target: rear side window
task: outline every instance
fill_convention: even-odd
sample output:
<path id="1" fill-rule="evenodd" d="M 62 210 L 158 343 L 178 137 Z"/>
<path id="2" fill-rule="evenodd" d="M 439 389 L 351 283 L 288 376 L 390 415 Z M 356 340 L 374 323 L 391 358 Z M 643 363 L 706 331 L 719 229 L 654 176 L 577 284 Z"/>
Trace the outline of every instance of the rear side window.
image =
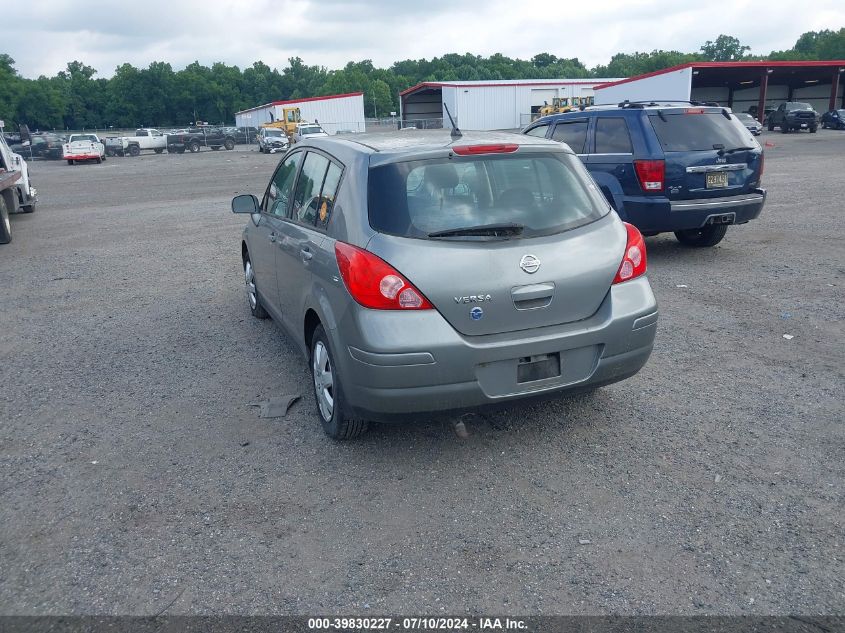
<path id="1" fill-rule="evenodd" d="M 543 125 L 539 125 L 525 132 L 526 135 L 537 137 L 545 138 L 548 130 L 548 123 Z"/>
<path id="2" fill-rule="evenodd" d="M 595 152 L 599 153 L 612 154 L 616 153 L 627 154 L 633 153 L 628 127 L 625 119 L 620 117 L 596 117 L 595 138 Z"/>
<path id="3" fill-rule="evenodd" d="M 754 147 L 758 144 L 744 127 L 720 113 L 676 113 L 650 114 L 649 119 L 664 151 L 700 151 L 717 149 L 721 146 L 726 149 L 741 147 Z"/>
<path id="4" fill-rule="evenodd" d="M 604 217 L 609 208 L 577 158 L 562 153 L 510 156 L 489 156 L 464 159 L 440 159 L 394 163 L 369 169 L 369 224 L 379 232 L 407 237 L 428 238 L 429 234 L 452 229 L 476 227 L 485 225 L 514 223 L 524 226 L 522 237 L 546 235 L 578 227 Z"/>
<path id="5" fill-rule="evenodd" d="M 576 153 L 584 153 L 588 125 L 588 121 L 574 121 L 570 122 L 560 121 L 555 127 L 551 138 L 556 141 L 565 143 Z"/>

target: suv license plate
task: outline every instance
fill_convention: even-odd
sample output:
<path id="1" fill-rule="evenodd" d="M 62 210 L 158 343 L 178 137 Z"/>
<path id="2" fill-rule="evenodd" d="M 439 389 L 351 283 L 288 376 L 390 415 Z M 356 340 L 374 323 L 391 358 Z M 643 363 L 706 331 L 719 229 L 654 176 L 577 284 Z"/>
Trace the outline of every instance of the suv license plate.
<path id="1" fill-rule="evenodd" d="M 722 188 L 728 186 L 728 176 L 727 172 L 712 172 L 706 174 L 706 188 Z"/>
<path id="2" fill-rule="evenodd" d="M 800 125 L 802 128 L 806 128 L 808 124 L 806 123 L 802 123 Z"/>

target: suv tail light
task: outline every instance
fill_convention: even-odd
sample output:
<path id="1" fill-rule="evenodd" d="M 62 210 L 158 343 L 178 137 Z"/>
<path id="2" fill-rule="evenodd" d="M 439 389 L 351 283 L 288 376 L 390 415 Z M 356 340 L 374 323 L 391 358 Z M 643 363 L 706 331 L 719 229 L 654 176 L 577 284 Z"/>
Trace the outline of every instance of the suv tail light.
<path id="1" fill-rule="evenodd" d="M 642 189 L 647 192 L 660 192 L 664 190 L 665 178 L 665 160 L 635 160 L 634 165 L 639 182 Z"/>
<path id="2" fill-rule="evenodd" d="M 335 251 L 338 265 L 346 287 L 356 302 L 367 308 L 386 310 L 416 310 L 433 309 L 433 306 L 423 294 L 389 264 L 374 254 L 349 244 L 337 241 L 335 245 Z"/>
<path id="3" fill-rule="evenodd" d="M 627 233 L 627 242 L 622 262 L 614 279 L 613 284 L 625 282 L 645 274 L 647 267 L 647 261 L 646 250 L 643 237 L 637 228 L 628 223 L 624 223 Z"/>
<path id="4" fill-rule="evenodd" d="M 764 170 L 765 160 L 765 152 L 761 152 L 760 157 L 760 167 L 758 179 L 758 187 L 762 182 L 762 178 Z"/>

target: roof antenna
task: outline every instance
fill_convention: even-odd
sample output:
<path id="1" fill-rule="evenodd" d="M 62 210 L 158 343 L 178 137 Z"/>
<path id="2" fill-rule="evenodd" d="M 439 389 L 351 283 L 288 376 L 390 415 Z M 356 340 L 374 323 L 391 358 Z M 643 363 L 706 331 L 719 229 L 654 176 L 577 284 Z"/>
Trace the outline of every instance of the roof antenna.
<path id="1" fill-rule="evenodd" d="M 447 106 L 444 102 L 443 106 L 448 116 L 452 126 L 451 133 L 451 137 L 456 139 L 462 137 L 462 133 L 457 126 Z"/>

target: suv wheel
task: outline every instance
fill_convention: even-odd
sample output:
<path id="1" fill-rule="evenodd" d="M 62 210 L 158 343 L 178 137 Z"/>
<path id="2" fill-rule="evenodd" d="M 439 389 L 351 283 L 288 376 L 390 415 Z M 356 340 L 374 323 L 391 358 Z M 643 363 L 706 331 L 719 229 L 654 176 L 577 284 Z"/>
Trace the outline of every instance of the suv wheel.
<path id="1" fill-rule="evenodd" d="M 199 152 L 200 150 L 200 146 L 198 142 L 194 141 L 192 142 L 191 142 L 188 149 L 193 153 Z"/>
<path id="2" fill-rule="evenodd" d="M 249 307 L 253 316 L 260 319 L 266 319 L 268 314 L 261 304 L 257 291 L 255 280 L 255 273 L 248 255 L 244 257 L 244 266 L 245 288 Z"/>
<path id="3" fill-rule="evenodd" d="M 727 231 L 728 225 L 722 224 L 720 225 L 711 225 L 696 229 L 676 231 L 674 233 L 678 241 L 685 246 L 698 247 L 712 247 L 719 243 L 724 237 Z"/>
<path id="4" fill-rule="evenodd" d="M 339 375 L 336 369 L 327 336 L 322 326 L 318 325 L 314 332 L 311 343 L 311 366 L 318 412 L 325 433 L 334 439 L 343 440 L 355 438 L 363 434 L 368 429 L 366 420 L 349 419 L 344 412 L 344 399 Z"/>
<path id="5" fill-rule="evenodd" d="M 811 126 L 809 131 L 811 132 L 809 133 L 816 133 L 818 128 L 814 125 L 815 126 Z"/>
<path id="6" fill-rule="evenodd" d="M 235 143 L 233 139 L 229 138 L 226 138 L 224 142 L 224 146 L 227 151 L 230 151 L 234 149 Z"/>
<path id="7" fill-rule="evenodd" d="M 767 125 L 768 131 L 774 131 L 774 127 L 775 127 L 772 121 L 769 121 Z"/>

